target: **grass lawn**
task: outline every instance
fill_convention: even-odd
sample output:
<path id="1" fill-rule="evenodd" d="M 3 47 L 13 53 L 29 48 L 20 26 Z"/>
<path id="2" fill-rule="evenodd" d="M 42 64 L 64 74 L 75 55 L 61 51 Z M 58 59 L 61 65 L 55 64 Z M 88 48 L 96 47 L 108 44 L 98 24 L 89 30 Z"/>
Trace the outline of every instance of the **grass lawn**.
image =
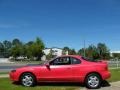
<path id="1" fill-rule="evenodd" d="M 52 84 L 49 85 L 48 83 L 47 85 L 45 84 L 41 85 L 41 84 L 34 87 L 24 87 L 20 85 L 12 84 L 12 82 L 7 78 L 0 78 L 0 90 L 75 90 L 75 89 L 80 87 L 78 84 L 76 85 L 77 84 L 71 85 L 72 84 L 68 85 L 70 84 L 64 85 L 65 84 L 60 85 L 58 84 L 59 85 L 54 84 L 56 85 Z"/>
<path id="2" fill-rule="evenodd" d="M 10 72 L 0 72 L 0 76 L 2 74 L 8 74 Z"/>
<path id="3" fill-rule="evenodd" d="M 12 82 L 7 78 L 0 78 L 0 90 L 74 90 L 78 88 L 83 88 L 79 85 L 81 84 L 50 84 L 52 83 L 48 84 L 44 84 L 42 85 L 40 84 L 35 87 L 24 87 L 20 85 L 12 84 Z M 111 78 L 107 80 L 110 82 L 119 81 L 120 81 L 120 69 L 114 69 L 110 70 L 111 72 Z"/>
<path id="4" fill-rule="evenodd" d="M 110 82 L 120 81 L 120 69 L 112 69 L 110 70 L 111 74 L 111 78 L 107 80 Z"/>

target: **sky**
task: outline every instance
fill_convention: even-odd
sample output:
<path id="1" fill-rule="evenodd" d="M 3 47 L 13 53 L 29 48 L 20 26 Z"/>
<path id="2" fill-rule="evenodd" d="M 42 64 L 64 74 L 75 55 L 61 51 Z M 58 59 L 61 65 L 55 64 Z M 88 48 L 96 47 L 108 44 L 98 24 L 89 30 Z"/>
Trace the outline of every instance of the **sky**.
<path id="1" fill-rule="evenodd" d="M 0 0 L 0 41 L 6 40 L 10 40 L 11 41 L 15 38 L 17 38 L 24 42 L 24 43 L 33 40 L 37 37 L 41 37 L 44 42 L 47 48 L 48 47 L 57 47 L 61 48 L 65 46 L 69 46 L 70 48 L 74 48 L 78 50 L 83 47 L 83 43 L 85 39 L 86 44 L 86 48 L 89 45 L 93 44 L 95 45 L 100 42 L 104 43 L 108 46 L 110 50 L 120 50 L 120 0 Z"/>

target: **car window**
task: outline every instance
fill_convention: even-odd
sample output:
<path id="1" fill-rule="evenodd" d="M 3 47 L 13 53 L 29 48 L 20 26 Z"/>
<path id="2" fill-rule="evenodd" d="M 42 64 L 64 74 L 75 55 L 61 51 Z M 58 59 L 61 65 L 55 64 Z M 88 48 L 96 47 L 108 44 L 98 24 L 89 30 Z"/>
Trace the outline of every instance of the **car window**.
<path id="1" fill-rule="evenodd" d="M 68 57 L 59 57 L 61 58 L 57 58 L 49 63 L 51 64 L 49 65 L 70 65 L 71 63 L 70 58 Z"/>
<path id="2" fill-rule="evenodd" d="M 71 57 L 70 59 L 71 59 L 72 64 L 80 64 L 81 62 L 79 59 Z"/>

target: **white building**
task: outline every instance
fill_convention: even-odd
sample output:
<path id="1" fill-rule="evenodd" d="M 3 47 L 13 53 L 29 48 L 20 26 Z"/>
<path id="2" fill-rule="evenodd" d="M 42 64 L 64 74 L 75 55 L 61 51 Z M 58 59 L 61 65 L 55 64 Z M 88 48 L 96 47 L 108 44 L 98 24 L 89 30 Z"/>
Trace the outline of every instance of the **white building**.
<path id="1" fill-rule="evenodd" d="M 44 55 L 48 55 L 51 51 L 52 49 L 52 55 L 57 56 L 61 56 L 62 54 L 62 50 L 63 52 L 62 48 L 53 47 L 51 48 L 47 48 L 42 51 L 46 54 Z"/>
<path id="2" fill-rule="evenodd" d="M 46 60 L 46 55 L 48 55 L 51 51 L 52 53 L 52 54 L 54 57 L 61 56 L 63 52 L 63 49 L 61 48 L 54 47 L 50 48 L 47 48 L 43 50 L 44 54 L 45 54 L 42 58 L 42 60 Z M 66 55 L 68 55 L 68 52 L 66 52 Z"/>
<path id="3" fill-rule="evenodd" d="M 110 51 L 110 55 L 112 58 L 113 54 L 120 54 L 120 51 Z"/>

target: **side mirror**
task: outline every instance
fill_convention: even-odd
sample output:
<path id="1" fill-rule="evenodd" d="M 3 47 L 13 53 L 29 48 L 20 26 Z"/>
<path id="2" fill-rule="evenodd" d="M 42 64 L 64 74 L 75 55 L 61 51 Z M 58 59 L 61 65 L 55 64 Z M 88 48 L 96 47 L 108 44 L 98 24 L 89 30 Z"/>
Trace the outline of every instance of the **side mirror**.
<path id="1" fill-rule="evenodd" d="M 49 65 L 51 64 L 47 63 L 44 65 L 49 68 L 51 66 Z"/>

